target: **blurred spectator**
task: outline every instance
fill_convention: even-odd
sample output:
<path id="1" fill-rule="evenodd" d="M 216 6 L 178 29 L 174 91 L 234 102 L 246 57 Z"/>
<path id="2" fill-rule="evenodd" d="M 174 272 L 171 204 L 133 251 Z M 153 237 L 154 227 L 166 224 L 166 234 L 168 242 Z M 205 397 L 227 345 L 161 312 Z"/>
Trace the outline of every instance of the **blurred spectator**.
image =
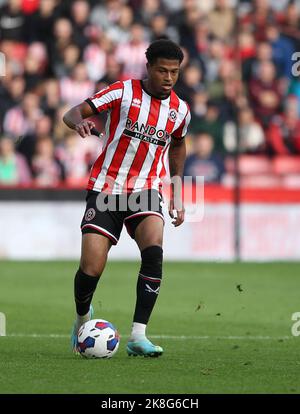
<path id="1" fill-rule="evenodd" d="M 203 57 L 205 66 L 205 82 L 213 82 L 218 79 L 219 71 L 222 59 L 225 57 L 225 47 L 224 42 L 218 39 L 212 39 L 209 44 L 209 48 L 207 54 Z"/>
<path id="2" fill-rule="evenodd" d="M 239 140 L 239 152 L 245 153 L 252 154 L 262 153 L 265 148 L 265 135 L 263 130 L 261 126 L 255 119 L 254 114 L 252 108 L 246 107 L 240 110 L 238 114 Z M 224 127 L 224 144 L 227 152 L 232 152 L 236 151 L 237 147 L 237 132 L 236 125 L 232 122 L 227 122 Z"/>
<path id="3" fill-rule="evenodd" d="M 8 0 L 6 4 L 0 8 L 0 40 L 7 40 L 15 42 L 23 42 L 25 37 L 26 29 L 25 31 L 26 23 L 26 19 L 22 10 L 22 0 Z"/>
<path id="4" fill-rule="evenodd" d="M 114 54 L 107 54 L 106 67 L 106 72 L 104 76 L 102 78 L 98 80 L 96 88 L 98 90 L 100 90 L 112 83 L 116 82 L 117 81 L 121 78 L 122 67 L 121 63 L 118 62 Z"/>
<path id="5" fill-rule="evenodd" d="M 182 7 L 182 0 L 161 0 L 162 5 L 162 7 L 163 5 L 167 12 L 171 14 L 171 13 L 178 12 Z"/>
<path id="6" fill-rule="evenodd" d="M 239 149 L 242 152 L 255 154 L 260 152 L 264 149 L 265 143 L 265 136 L 264 131 L 259 123 L 255 119 L 254 114 L 251 108 L 247 107 L 240 110 L 238 117 L 238 123 L 240 136 Z"/>
<path id="7" fill-rule="evenodd" d="M 145 51 L 150 41 L 166 36 L 179 43 L 184 53 L 180 77 L 175 90 L 190 105 L 192 114 L 190 132 L 210 134 L 213 138 L 215 150 L 220 154 L 231 153 L 236 146 L 236 131 L 235 122 L 239 122 L 241 151 L 249 153 L 282 154 L 298 154 L 298 137 L 300 110 L 300 76 L 291 76 L 291 66 L 298 63 L 291 60 L 292 52 L 300 50 L 300 1 L 282 0 L 97 0 L 0 0 L 0 48 L 6 59 L 6 76 L 0 78 L 0 133 L 6 133 L 18 141 L 18 147 L 31 163 L 37 142 L 51 140 L 54 153 L 66 167 L 68 183 L 85 178 L 80 174 L 89 168 L 94 149 L 86 150 L 87 146 L 70 137 L 70 131 L 62 121 L 62 115 L 73 105 L 77 104 L 93 93 L 116 81 L 146 76 Z M 103 130 L 107 115 L 102 113 L 92 118 L 99 130 Z M 192 138 L 186 140 L 191 150 Z M 54 183 L 58 182 L 53 173 Z"/>
<path id="8" fill-rule="evenodd" d="M 197 58 L 198 52 L 196 44 L 195 33 L 195 28 L 201 17 L 201 13 L 200 9 L 199 4 L 196 0 L 183 0 L 183 9 L 179 11 L 172 16 L 172 23 L 178 27 L 180 43 L 188 52 L 192 59 Z"/>
<path id="9" fill-rule="evenodd" d="M 226 151 L 225 150 L 223 139 L 223 126 L 220 120 L 220 113 L 219 108 L 217 103 L 213 101 L 209 101 L 207 104 L 207 110 L 204 117 L 200 118 L 195 117 L 191 120 L 190 127 L 190 131 L 195 134 L 205 133 L 213 137 L 214 145 L 215 150 L 222 154 Z"/>
<path id="10" fill-rule="evenodd" d="M 270 42 L 272 49 L 272 56 L 275 63 L 278 69 L 279 75 L 288 79 L 292 78 L 292 66 L 293 62 L 291 58 L 293 53 L 295 49 L 293 42 L 284 36 L 281 35 L 279 29 L 278 25 L 274 22 L 268 25 L 266 29 L 266 39 Z"/>
<path id="11" fill-rule="evenodd" d="M 206 14 L 213 10 L 216 4 L 216 0 L 207 0 L 205 1 L 197 2 L 199 8 L 201 12 L 201 13 Z"/>
<path id="12" fill-rule="evenodd" d="M 190 107 L 191 111 L 192 118 L 194 119 L 198 118 L 199 122 L 201 122 L 201 120 L 205 115 L 207 110 L 208 94 L 205 88 L 199 88 L 192 96 L 192 102 Z"/>
<path id="13" fill-rule="evenodd" d="M 66 136 L 63 145 L 59 146 L 56 152 L 56 156 L 65 167 L 65 173 L 68 184 L 75 184 L 81 179 L 86 179 L 90 168 L 95 160 L 100 150 L 101 146 L 100 140 L 90 137 L 86 140 L 82 140 L 77 133 L 70 131 Z"/>
<path id="14" fill-rule="evenodd" d="M 11 80 L 7 85 L 0 85 L 0 105 L 1 109 L 0 113 L 1 129 L 2 130 L 3 123 L 5 115 L 8 111 L 10 109 L 16 105 L 20 103 L 23 97 L 25 89 L 25 79 L 21 76 L 14 76 Z"/>
<path id="15" fill-rule="evenodd" d="M 295 77 L 291 82 L 289 86 L 287 98 L 291 95 L 295 97 L 297 100 L 298 112 L 298 116 L 300 119 L 300 77 L 298 76 L 299 77 Z"/>
<path id="16" fill-rule="evenodd" d="M 138 19 L 141 23 L 142 24 L 146 26 L 150 26 L 152 21 L 155 16 L 159 13 L 165 14 L 163 5 L 160 0 L 141 0 L 141 7 L 137 14 Z"/>
<path id="17" fill-rule="evenodd" d="M 215 8 L 210 11 L 208 15 L 208 20 L 211 34 L 216 37 L 222 39 L 229 39 L 233 31 L 235 22 L 235 15 L 234 11 L 230 6 L 229 0 L 215 0 Z"/>
<path id="18" fill-rule="evenodd" d="M 52 35 L 52 40 L 49 52 L 50 53 L 49 60 L 51 64 L 52 73 L 56 75 L 56 76 L 60 76 L 60 74 L 56 72 L 58 68 L 64 60 L 65 51 L 68 46 L 74 42 L 72 27 L 70 20 L 63 18 L 59 18 L 55 21 L 53 30 L 54 34 L 54 39 Z"/>
<path id="19" fill-rule="evenodd" d="M 36 146 L 34 155 L 32 161 L 32 167 L 34 179 L 35 184 L 41 186 L 53 186 L 59 185 L 64 178 L 64 168 L 62 164 L 55 155 L 53 141 L 49 138 L 45 137 L 40 139 L 36 142 Z"/>
<path id="20" fill-rule="evenodd" d="M 62 60 L 57 61 L 53 66 L 54 73 L 57 78 L 61 78 L 63 77 L 70 76 L 73 70 L 75 65 L 80 62 L 81 53 L 80 49 L 75 43 L 71 43 L 65 47 L 63 55 L 61 59 Z"/>
<path id="21" fill-rule="evenodd" d="M 266 39 L 265 29 L 269 20 L 273 15 L 271 7 L 269 0 L 255 0 L 251 2 L 250 9 L 245 15 L 241 16 L 240 23 L 241 27 L 254 30 L 256 41 L 262 41 Z"/>
<path id="22" fill-rule="evenodd" d="M 259 42 L 256 46 L 256 51 L 255 55 L 243 60 L 242 65 L 243 81 L 249 82 L 252 78 L 256 78 L 260 75 L 258 74 L 261 63 L 266 62 L 271 62 L 275 64 L 272 57 L 273 53 L 272 48 L 270 42 Z M 276 66 L 276 75 L 279 76 L 280 74 Z"/>
<path id="23" fill-rule="evenodd" d="M 26 158 L 28 164 L 32 169 L 32 160 L 35 150 L 36 144 L 40 139 L 47 138 L 51 139 L 53 126 L 52 127 L 52 122 L 49 116 L 42 115 L 35 122 L 33 130 L 27 134 L 23 136 L 23 137 L 19 142 L 17 146 L 17 150 Z"/>
<path id="24" fill-rule="evenodd" d="M 80 61 L 73 69 L 72 73 L 70 77 L 63 77 L 60 81 L 60 90 L 62 101 L 72 106 L 76 105 L 84 101 L 87 97 L 92 95 L 94 91 L 94 83 L 88 79 L 86 66 Z"/>
<path id="25" fill-rule="evenodd" d="M 223 175 L 225 171 L 223 159 L 221 158 L 219 154 L 214 151 L 214 141 L 213 137 L 209 134 L 205 133 L 200 133 L 194 136 L 194 154 L 187 157 L 184 168 L 183 176 L 191 176 L 194 178 L 198 176 L 204 176 L 204 183 L 220 183 Z"/>
<path id="26" fill-rule="evenodd" d="M 195 50 L 196 52 L 195 57 L 192 58 L 197 58 L 201 59 L 201 54 L 207 54 L 209 50 L 210 40 L 210 34 L 209 27 L 208 23 L 206 19 L 202 17 L 197 21 L 194 28 L 195 46 Z"/>
<path id="27" fill-rule="evenodd" d="M 90 17 L 90 21 L 93 25 L 98 26 L 105 33 L 111 26 L 115 24 L 119 21 L 121 12 L 122 4 L 122 0 L 104 0 L 101 4 L 94 7 L 91 13 Z"/>
<path id="28" fill-rule="evenodd" d="M 274 11 L 283 11 L 288 5 L 291 1 L 293 2 L 294 0 L 270 0 L 270 2 L 271 6 Z"/>
<path id="29" fill-rule="evenodd" d="M 249 90 L 249 95 L 252 106 L 256 116 L 262 124 L 265 129 L 269 122 L 274 115 L 280 111 L 282 94 L 279 82 L 276 79 L 276 70 L 274 64 L 271 62 L 266 61 L 261 63 L 258 72 L 258 77 L 250 81 Z"/>
<path id="30" fill-rule="evenodd" d="M 211 99 L 218 100 L 222 99 L 226 93 L 226 85 L 236 87 L 240 84 L 238 83 L 239 75 L 235 63 L 231 60 L 227 58 L 223 58 L 219 61 L 218 66 L 217 76 L 213 82 L 208 83 L 208 91 Z M 235 93 L 239 92 L 236 89 Z"/>
<path id="31" fill-rule="evenodd" d="M 55 142 L 59 144 L 63 142 L 66 136 L 70 131 L 70 130 L 62 120 L 65 113 L 70 109 L 69 105 L 63 104 L 57 108 L 57 109 L 54 120 L 53 121 L 53 133 L 55 140 Z"/>
<path id="32" fill-rule="evenodd" d="M 280 27 L 281 27 L 281 33 L 293 42 L 295 50 L 298 51 L 300 50 L 300 8 L 298 3 L 291 1 L 287 6 L 285 15 L 283 15 Z"/>
<path id="33" fill-rule="evenodd" d="M 89 24 L 90 6 L 88 1 L 82 0 L 75 0 L 71 5 L 71 15 L 73 34 L 73 38 L 76 45 L 81 49 L 87 46 L 89 42 L 88 35 L 89 37 L 89 28 L 90 22 Z"/>
<path id="34" fill-rule="evenodd" d="M 286 107 L 283 116 L 278 115 L 274 117 L 267 131 L 268 144 L 268 148 L 271 154 L 279 154 L 283 155 L 290 154 L 300 154 L 300 120 L 298 114 L 298 109 L 297 105 L 292 99 Z"/>
<path id="35" fill-rule="evenodd" d="M 28 35 L 30 42 L 34 41 L 38 41 L 44 43 L 49 53 L 52 40 L 54 23 L 56 18 L 58 17 L 57 0 L 40 0 L 38 9 L 32 16 L 30 20 L 30 25 L 28 28 Z"/>
<path id="36" fill-rule="evenodd" d="M 246 30 L 241 29 L 238 34 L 238 41 L 239 51 L 240 57 L 243 63 L 246 59 L 248 59 L 254 57 L 256 53 L 255 43 L 255 39 L 254 35 L 251 30 Z"/>
<path id="37" fill-rule="evenodd" d="M 145 38 L 145 30 L 143 26 L 136 23 L 131 26 L 130 41 L 119 45 L 116 50 L 116 59 L 122 66 L 122 78 L 125 79 L 133 78 L 136 79 L 140 79 L 144 77 L 146 73 L 146 62 L 145 51 L 148 47 L 148 43 Z"/>
<path id="38" fill-rule="evenodd" d="M 248 82 L 252 76 L 252 66 L 259 53 L 258 50 L 259 47 L 262 43 L 255 44 L 255 39 L 253 33 L 246 31 L 241 31 L 238 36 L 239 53 L 241 61 L 242 76 L 243 80 Z M 272 50 L 268 43 L 266 43 L 269 48 L 269 53 L 268 60 L 271 60 L 272 56 Z"/>
<path id="39" fill-rule="evenodd" d="M 9 185 L 30 184 L 31 178 L 30 172 L 25 160 L 22 155 L 15 152 L 13 140 L 5 136 L 0 138 L 0 185 Z"/>
<path id="40" fill-rule="evenodd" d="M 175 42 L 179 42 L 179 37 L 178 32 L 176 28 L 172 26 L 168 26 L 168 19 L 166 15 L 161 12 L 158 12 L 158 13 L 154 15 L 151 21 L 150 26 L 151 32 L 151 36 L 150 40 L 152 41 L 157 40 L 162 38 L 166 38 L 170 39 Z"/>
<path id="41" fill-rule="evenodd" d="M 117 24 L 112 25 L 105 33 L 108 38 L 112 41 L 116 43 L 127 43 L 130 39 L 130 30 L 134 20 L 134 15 L 132 10 L 128 5 L 123 5 L 120 11 L 120 15 Z"/>
<path id="42" fill-rule="evenodd" d="M 39 97 L 35 94 L 31 92 L 27 92 L 24 96 L 23 101 L 18 105 L 9 110 L 6 114 L 4 120 L 4 132 L 10 135 L 15 138 L 22 136 L 28 133 L 33 131 L 35 122 L 42 114 L 42 112 L 39 105 L 40 103 Z"/>
<path id="43" fill-rule="evenodd" d="M 229 121 L 233 122 L 237 122 L 237 113 L 238 109 L 247 106 L 248 102 L 244 92 L 243 87 L 239 79 L 227 79 L 223 85 L 223 94 L 218 100 L 218 105 L 220 114 L 219 119 L 222 124 Z"/>
<path id="44" fill-rule="evenodd" d="M 192 103 L 193 94 L 199 90 L 204 86 L 202 82 L 202 71 L 199 65 L 196 63 L 190 62 L 184 69 L 175 88 L 176 93 L 183 99 L 188 102 L 190 106 Z"/>
<path id="45" fill-rule="evenodd" d="M 30 45 L 28 49 L 26 58 L 24 64 L 24 77 L 26 85 L 26 91 L 32 91 L 37 88 L 40 87 L 42 82 L 44 78 L 44 73 L 47 61 L 47 54 L 45 46 L 41 43 L 35 42 Z"/>
<path id="46" fill-rule="evenodd" d="M 53 120 L 55 116 L 59 106 L 61 104 L 61 100 L 59 84 L 57 80 L 52 78 L 49 78 L 48 80 L 44 82 L 43 86 L 43 90 L 41 92 L 41 108 L 45 114 L 49 115 Z"/>
<path id="47" fill-rule="evenodd" d="M 106 71 L 107 59 L 107 49 L 109 48 L 108 43 L 109 45 L 108 39 L 104 35 L 100 37 L 98 42 L 91 43 L 85 48 L 83 56 L 83 60 L 85 63 L 89 79 L 95 82 L 105 75 Z"/>

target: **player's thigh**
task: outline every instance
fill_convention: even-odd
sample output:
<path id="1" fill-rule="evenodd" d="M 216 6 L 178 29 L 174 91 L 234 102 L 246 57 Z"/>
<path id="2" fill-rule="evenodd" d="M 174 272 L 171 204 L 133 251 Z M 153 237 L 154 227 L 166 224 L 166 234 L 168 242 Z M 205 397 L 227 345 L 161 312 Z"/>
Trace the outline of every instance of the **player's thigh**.
<path id="1" fill-rule="evenodd" d="M 164 222 L 162 218 L 156 215 L 147 216 L 140 222 L 135 231 L 135 240 L 140 250 L 141 251 L 150 246 L 156 245 L 157 246 L 162 246 L 163 242 L 163 238 Z"/>
<path id="2" fill-rule="evenodd" d="M 104 269 L 107 260 L 107 256 L 111 246 L 112 246 L 112 243 L 107 237 L 97 233 L 86 233 L 82 235 L 82 242 L 81 253 L 80 266 L 83 272 L 89 275 L 96 276 L 101 275 Z"/>

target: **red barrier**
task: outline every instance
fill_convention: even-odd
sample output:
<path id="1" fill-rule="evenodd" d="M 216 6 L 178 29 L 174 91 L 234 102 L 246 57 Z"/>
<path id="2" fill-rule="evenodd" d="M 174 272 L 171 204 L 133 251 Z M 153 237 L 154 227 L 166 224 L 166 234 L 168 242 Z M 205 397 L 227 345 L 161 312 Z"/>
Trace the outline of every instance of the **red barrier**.
<path id="1" fill-rule="evenodd" d="M 290 189 L 278 187 L 279 188 L 254 188 L 241 188 L 239 192 L 239 198 L 241 202 L 256 203 L 300 203 L 300 189 Z M 204 187 L 204 199 L 209 202 L 216 203 L 224 202 L 233 203 L 235 199 L 235 189 L 226 187 L 219 185 L 211 185 L 206 184 Z M 4 190 L 16 191 L 29 189 L 39 191 L 39 190 L 58 191 L 78 190 L 82 191 L 86 187 L 80 183 L 77 185 L 72 185 L 61 184 L 55 187 L 43 187 L 35 185 L 26 186 L 22 185 L 16 186 L 0 186 L 0 200 L 1 198 L 1 189 Z M 195 197 L 196 192 L 196 188 L 191 186 L 186 186 L 184 189 L 184 198 L 185 202 L 192 202 Z M 170 190 L 169 186 L 164 185 L 163 190 L 164 195 L 168 198 L 169 196 Z"/>

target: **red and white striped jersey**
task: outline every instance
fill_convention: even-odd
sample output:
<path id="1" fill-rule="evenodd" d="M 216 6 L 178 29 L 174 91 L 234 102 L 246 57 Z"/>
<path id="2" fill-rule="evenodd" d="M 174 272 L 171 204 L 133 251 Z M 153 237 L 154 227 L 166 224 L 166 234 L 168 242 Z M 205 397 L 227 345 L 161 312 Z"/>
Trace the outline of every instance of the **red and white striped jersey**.
<path id="1" fill-rule="evenodd" d="M 106 125 L 105 139 L 102 152 L 94 164 L 92 168 L 87 189 L 97 191 L 104 191 L 111 194 L 117 194 L 135 192 L 150 188 L 160 190 L 162 177 L 167 173 L 164 165 L 171 138 L 181 139 L 185 136 L 190 120 L 190 112 L 187 103 L 179 98 L 173 90 L 167 99 L 159 99 L 149 95 L 144 89 L 141 80 L 128 80 L 123 82 L 119 81 L 102 90 L 86 100 L 96 113 L 108 110 L 108 117 Z"/>

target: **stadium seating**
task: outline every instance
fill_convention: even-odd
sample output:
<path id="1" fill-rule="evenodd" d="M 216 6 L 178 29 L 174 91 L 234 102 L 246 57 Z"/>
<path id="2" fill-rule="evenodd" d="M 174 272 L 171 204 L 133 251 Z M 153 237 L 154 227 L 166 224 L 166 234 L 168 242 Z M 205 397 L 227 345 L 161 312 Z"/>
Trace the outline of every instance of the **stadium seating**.
<path id="1" fill-rule="evenodd" d="M 296 156 L 278 156 L 273 159 L 272 164 L 274 174 L 284 175 L 291 174 L 300 174 L 300 157 Z"/>
<path id="2" fill-rule="evenodd" d="M 238 163 L 240 178 L 240 184 L 244 187 L 275 187 L 300 188 L 300 157 L 296 156 L 278 156 L 271 158 L 261 155 L 257 156 L 253 155 L 240 155 Z M 227 187 L 231 187 L 235 185 L 235 173 L 236 165 L 233 157 L 228 157 L 225 162 L 226 169 L 226 173 L 223 177 L 222 184 Z"/>

